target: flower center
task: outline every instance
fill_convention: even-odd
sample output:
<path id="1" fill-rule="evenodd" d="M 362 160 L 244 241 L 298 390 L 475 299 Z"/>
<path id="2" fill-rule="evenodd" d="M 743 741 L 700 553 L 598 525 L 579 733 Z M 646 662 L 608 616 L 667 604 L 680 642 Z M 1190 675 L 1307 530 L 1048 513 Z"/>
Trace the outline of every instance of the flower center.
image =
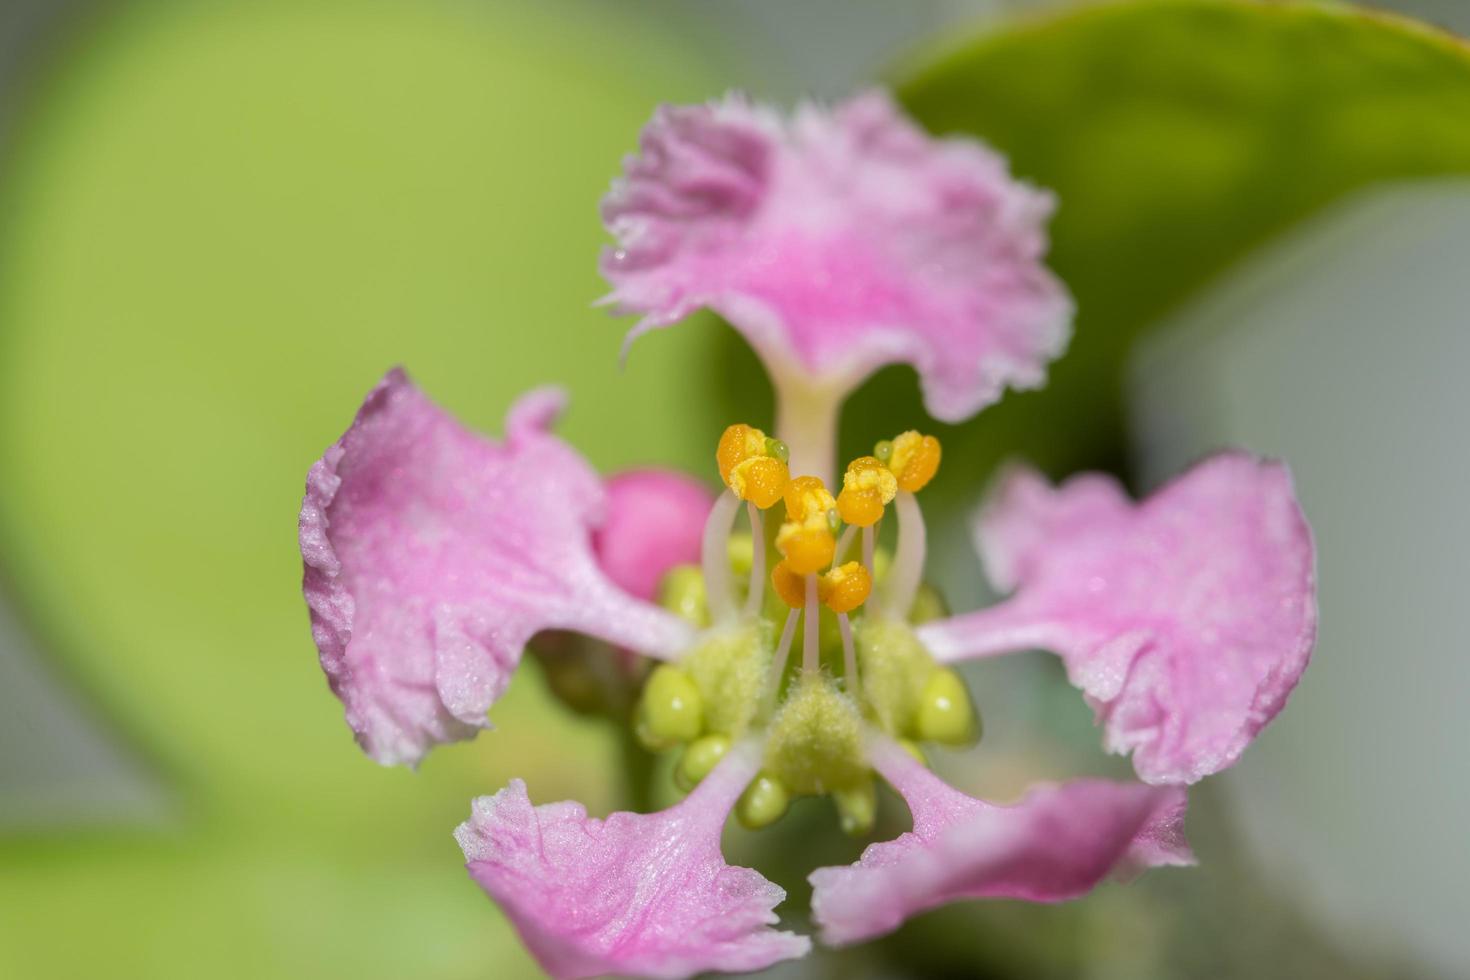
<path id="1" fill-rule="evenodd" d="M 945 614 L 938 593 L 920 582 L 926 531 L 914 496 L 936 473 L 941 451 L 935 438 L 907 431 L 849 464 L 835 498 L 818 477 L 788 475 L 784 445 L 747 425 L 727 428 L 715 456 L 727 490 L 714 505 L 706 528 L 701 566 L 675 568 L 663 580 L 663 604 L 703 628 L 697 641 L 676 663 L 660 665 L 647 677 L 634 719 L 638 736 L 653 751 L 683 748 L 674 775 L 681 788 L 692 789 L 740 739 L 760 739 L 765 763 L 735 810 L 747 827 L 774 823 L 797 796 L 831 796 L 845 831 L 864 834 L 876 818 L 874 776 L 863 749 L 866 728 L 880 728 L 923 760 L 919 742 L 970 745 L 980 736 L 979 718 L 956 672 L 939 666 L 919 642 L 911 625 Z M 878 545 L 880 525 L 890 504 L 899 518 L 893 551 Z M 781 556 L 767 576 L 765 555 L 772 547 Z M 781 521 L 768 527 L 764 517 L 780 505 Z M 736 531 L 742 501 L 750 528 Z"/>

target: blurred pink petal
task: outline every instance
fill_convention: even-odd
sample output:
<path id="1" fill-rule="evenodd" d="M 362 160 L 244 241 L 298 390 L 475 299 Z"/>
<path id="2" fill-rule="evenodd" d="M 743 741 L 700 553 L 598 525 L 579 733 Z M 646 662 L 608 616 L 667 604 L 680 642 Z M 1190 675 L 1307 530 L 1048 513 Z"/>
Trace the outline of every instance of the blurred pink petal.
<path id="1" fill-rule="evenodd" d="M 1203 462 L 1138 505 L 1132 503 L 1112 479 L 1098 475 L 1081 476 L 1055 488 L 1031 470 L 1010 472 L 979 518 L 977 532 L 984 563 L 998 587 L 1016 590 L 1013 597 L 989 609 L 925 625 L 919 633 L 936 657 L 948 661 L 1038 647 L 1061 654 L 1072 682 L 1084 691 L 1102 723 L 1109 751 L 1132 752 L 1136 772 L 1149 783 L 1190 783 L 1229 766 L 1282 707 L 1308 663 L 1316 632 L 1314 545 L 1285 466 L 1230 452 Z"/>
<path id="2" fill-rule="evenodd" d="M 433 744 L 468 738 L 489 725 L 485 713 L 505 688 L 527 640 L 541 629 L 579 630 L 655 656 L 670 656 L 685 644 L 690 631 L 679 619 L 617 590 L 597 567 L 591 551 L 591 530 L 601 518 L 606 500 L 598 477 L 572 449 L 546 431 L 565 401 L 561 392 L 545 389 L 525 395 L 508 413 L 506 442 L 496 444 L 469 431 L 427 399 L 400 370 L 394 370 L 368 395 L 347 433 L 311 468 L 300 519 L 300 543 L 305 566 L 304 590 L 311 614 L 313 633 L 332 690 L 345 704 L 347 721 L 365 751 L 381 764 L 417 763 Z"/>
<path id="3" fill-rule="evenodd" d="M 709 487 L 678 472 L 647 469 L 626 472 L 610 478 L 605 485 L 608 499 L 606 519 L 594 536 L 594 547 L 600 567 L 617 586 L 640 599 L 655 600 L 660 580 L 675 565 L 699 562 L 703 530 L 715 497 Z"/>
<path id="4" fill-rule="evenodd" d="M 533 807 L 520 779 L 495 795 L 474 800 L 471 819 L 455 831 L 471 875 L 503 909 L 543 967 L 555 978 L 575 978 L 611 974 L 644 977 L 686 977 L 704 971 L 745 972 L 808 953 L 809 939 L 770 928 L 778 920 L 772 909 L 784 899 L 784 892 L 751 869 L 727 866 L 720 852 L 720 832 L 733 805 L 759 766 L 759 747 L 749 744 L 737 747 L 682 803 L 656 814 L 614 813 L 604 820 L 589 818 L 580 803 L 562 802 Z"/>
<path id="5" fill-rule="evenodd" d="M 702 106 L 664 106 L 644 130 L 639 151 L 603 203 L 604 220 L 618 241 L 601 262 L 617 311 L 644 314 L 628 340 L 708 306 L 729 320 L 760 354 L 780 390 L 796 382 L 811 390 L 846 392 L 884 363 L 907 362 L 919 371 L 928 410 L 937 418 L 957 422 L 997 399 L 1005 387 L 1036 387 L 1044 382 L 1046 364 L 1063 350 L 1069 338 L 1072 302 L 1043 264 L 1053 197 L 1010 177 L 1004 159 L 972 139 L 932 139 L 904 117 L 886 94 L 874 91 L 829 108 L 805 105 L 789 119 L 736 95 Z"/>
<path id="6" fill-rule="evenodd" d="M 1185 790 L 1096 780 L 1035 787 L 1015 806 L 995 806 L 954 790 L 890 742 L 873 748 L 873 764 L 905 799 L 913 815 L 913 830 L 892 841 L 870 845 L 853 866 L 821 868 L 811 874 L 813 912 L 824 943 L 844 946 L 889 932 L 913 915 L 953 901 L 983 898 L 1008 898 L 1052 903 L 1082 896 L 1109 876 L 1126 877 L 1153 866 L 1195 863 L 1183 833 Z"/>

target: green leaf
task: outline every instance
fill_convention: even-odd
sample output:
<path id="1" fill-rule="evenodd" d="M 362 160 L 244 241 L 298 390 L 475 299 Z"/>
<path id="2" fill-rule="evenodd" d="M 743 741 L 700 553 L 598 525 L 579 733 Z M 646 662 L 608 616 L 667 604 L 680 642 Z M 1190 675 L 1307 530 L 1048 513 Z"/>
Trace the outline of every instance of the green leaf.
<path id="1" fill-rule="evenodd" d="M 1414 22 L 1333 4 L 1201 0 L 1115 4 L 1079 9 L 945 45 L 909 62 L 898 75 L 900 99 L 933 132 L 977 134 L 1008 155 L 1017 173 L 1055 191 L 1061 204 L 1053 226 L 1052 265 L 1074 292 L 1079 309 L 1074 340 L 1042 393 L 1013 394 L 965 426 L 937 429 L 945 441 L 945 467 L 925 500 L 937 512 L 971 505 L 998 458 L 1021 453 L 1056 473 L 1097 466 L 1121 470 L 1124 456 L 1123 369 L 1135 338 L 1253 247 L 1351 192 L 1381 181 L 1470 173 L 1470 50 L 1464 42 Z M 908 369 L 891 369 L 855 397 L 844 424 L 844 441 L 854 452 L 903 426 L 925 424 Z"/>
<path id="2" fill-rule="evenodd" d="M 617 747 L 601 727 L 571 719 L 549 702 L 534 668 L 516 677 L 492 736 L 436 754 L 419 773 L 377 768 L 358 751 L 317 666 L 302 598 L 295 526 L 307 468 L 347 425 L 361 398 L 387 368 L 403 362 L 432 396 L 491 434 L 519 391 L 555 381 L 574 395 L 563 431 L 602 467 L 704 459 L 720 427 L 696 408 L 711 332 L 690 330 L 616 371 L 621 329 L 599 309 L 597 202 L 658 101 L 703 99 L 713 85 L 696 54 L 651 17 L 591 0 L 503 0 L 487 4 L 268 0 L 249 4 L 115 4 L 82 27 L 36 89 L 7 161 L 0 249 L 0 543 L 5 575 L 39 634 L 79 686 L 163 773 L 174 805 L 174 826 L 134 833 L 59 826 L 49 840 L 0 839 L 1 975 L 260 976 L 304 972 L 334 976 L 535 974 L 494 908 L 464 875 L 450 834 L 475 797 L 524 774 L 537 801 L 576 797 L 603 811 L 613 803 Z M 455 928 L 409 929 L 453 905 Z"/>

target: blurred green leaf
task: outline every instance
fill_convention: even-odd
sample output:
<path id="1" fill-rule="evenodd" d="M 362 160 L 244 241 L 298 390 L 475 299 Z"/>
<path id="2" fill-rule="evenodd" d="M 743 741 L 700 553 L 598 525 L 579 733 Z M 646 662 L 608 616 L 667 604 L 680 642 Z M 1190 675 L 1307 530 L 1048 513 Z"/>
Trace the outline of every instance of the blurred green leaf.
<path id="1" fill-rule="evenodd" d="M 945 441 L 946 465 L 925 501 L 936 513 L 970 506 L 997 459 L 1020 453 L 1058 474 L 1090 466 L 1124 470 L 1123 367 L 1134 339 L 1250 249 L 1345 195 L 1381 181 L 1470 173 L 1470 50 L 1463 41 L 1414 22 L 1335 4 L 1217 0 L 1156 0 L 1086 7 L 943 45 L 909 61 L 896 76 L 901 100 L 933 132 L 980 135 L 1010 157 L 1015 172 L 1056 192 L 1060 205 L 1053 227 L 1052 265 L 1075 293 L 1079 309 L 1074 340 L 1042 392 L 1014 394 L 963 427 L 936 427 Z M 890 368 L 855 397 L 844 420 L 844 440 L 854 453 L 904 426 L 925 424 L 911 370 Z"/>
<path id="2" fill-rule="evenodd" d="M 0 975 L 258 976 L 305 972 L 334 976 L 524 975 L 535 972 L 492 906 L 463 875 L 451 833 L 474 797 L 524 773 L 537 799 L 579 798 L 605 810 L 613 801 L 616 746 L 598 726 L 570 719 L 549 702 L 536 670 L 521 674 L 494 715 L 498 733 L 436 754 L 419 773 L 377 768 L 358 752 L 317 667 L 302 600 L 295 525 L 307 466 L 344 430 L 361 398 L 388 367 L 403 362 L 433 397 L 492 434 L 515 394 L 554 381 L 574 395 L 563 431 L 603 469 L 647 462 L 687 463 L 719 430 L 695 405 L 711 332 L 691 331 L 615 370 L 621 329 L 591 305 L 599 295 L 597 202 L 657 101 L 703 99 L 713 85 L 698 55 L 647 14 L 590 0 L 484 2 L 268 2 L 109 5 L 70 39 L 38 86 L 5 168 L 0 254 L 0 543 L 7 581 L 73 678 L 170 779 L 178 826 L 140 835 L 57 828 L 56 840 L 0 839 Z"/>

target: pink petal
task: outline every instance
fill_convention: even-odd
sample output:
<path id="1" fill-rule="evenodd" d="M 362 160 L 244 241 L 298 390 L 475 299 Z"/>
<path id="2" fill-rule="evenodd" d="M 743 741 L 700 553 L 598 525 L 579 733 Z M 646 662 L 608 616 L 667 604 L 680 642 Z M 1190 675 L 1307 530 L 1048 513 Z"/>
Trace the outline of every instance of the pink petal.
<path id="1" fill-rule="evenodd" d="M 654 600 L 662 577 L 675 565 L 699 562 L 703 529 L 715 498 L 707 486 L 677 472 L 648 469 L 625 472 L 607 480 L 607 517 L 593 539 L 599 565 L 614 584 L 630 594 L 646 600 Z"/>
<path id="2" fill-rule="evenodd" d="M 1131 876 L 1146 867 L 1195 863 L 1182 831 L 1186 800 L 1184 790 L 1091 779 L 1036 787 L 1014 806 L 996 806 L 959 793 L 890 743 L 876 747 L 870 757 L 883 776 L 905 797 L 913 816 L 913 830 L 892 841 L 870 845 L 855 865 L 821 868 L 811 874 L 814 913 L 824 943 L 841 946 L 888 933 L 914 914 L 953 901 L 982 898 L 1009 898 L 1054 903 L 1082 896 L 1109 876 Z"/>
<path id="3" fill-rule="evenodd" d="M 808 938 L 768 928 L 778 920 L 772 910 L 786 894 L 753 870 L 726 865 L 720 851 L 720 832 L 731 808 L 760 765 L 757 745 L 738 746 L 684 802 L 657 814 L 614 813 L 604 820 L 589 818 L 582 806 L 571 801 L 532 807 L 522 781 L 474 802 L 471 819 L 455 831 L 471 875 L 503 909 L 543 967 L 555 978 L 573 978 L 613 974 L 646 977 L 684 977 L 708 970 L 744 972 L 805 955 L 811 946 Z"/>
<path id="4" fill-rule="evenodd" d="M 675 617 L 617 590 L 596 566 L 591 549 L 591 531 L 601 518 L 606 499 L 597 476 L 574 451 L 546 431 L 565 401 L 559 391 L 543 390 L 526 395 L 508 413 L 506 442 L 493 443 L 469 431 L 427 399 L 400 370 L 391 371 L 367 397 L 351 427 L 310 471 L 300 519 L 300 543 L 305 566 L 304 588 L 323 669 L 363 750 L 382 764 L 415 763 L 436 743 L 465 739 L 489 725 L 485 713 L 505 688 L 527 640 L 540 629 L 555 628 L 583 631 L 652 655 L 671 656 L 688 640 L 689 629 Z"/>
<path id="5" fill-rule="evenodd" d="M 977 530 L 985 566 L 1000 587 L 1017 589 L 1012 598 L 992 608 L 927 625 L 920 635 L 941 661 L 1038 647 L 1053 650 L 1064 658 L 1071 681 L 1086 693 L 1105 729 L 1105 743 L 1112 752 L 1132 752 L 1136 772 L 1149 783 L 1190 783 L 1233 764 L 1253 738 L 1280 711 L 1309 661 L 1317 625 L 1313 541 L 1284 466 L 1236 452 L 1211 458 L 1135 506 L 1111 478 L 1088 474 L 1054 488 L 1033 471 L 1013 471 L 981 515 Z"/>
<path id="6" fill-rule="evenodd" d="M 601 261 L 616 310 L 645 315 L 629 337 L 675 322 L 699 307 L 712 307 L 744 334 L 776 378 L 803 376 L 809 387 L 850 389 L 881 365 L 904 361 L 918 369 L 930 414 L 957 422 L 997 399 L 1004 388 L 1042 385 L 1046 364 L 1063 350 L 1070 336 L 1071 300 L 1042 262 L 1048 244 L 1044 227 L 1054 207 L 1052 196 L 1010 177 L 1004 159 L 972 139 L 932 139 L 903 116 L 887 95 L 876 90 L 832 107 L 803 106 L 789 120 L 736 94 L 703 106 L 665 106 L 657 112 L 603 206 L 604 219 L 619 243 Z"/>

